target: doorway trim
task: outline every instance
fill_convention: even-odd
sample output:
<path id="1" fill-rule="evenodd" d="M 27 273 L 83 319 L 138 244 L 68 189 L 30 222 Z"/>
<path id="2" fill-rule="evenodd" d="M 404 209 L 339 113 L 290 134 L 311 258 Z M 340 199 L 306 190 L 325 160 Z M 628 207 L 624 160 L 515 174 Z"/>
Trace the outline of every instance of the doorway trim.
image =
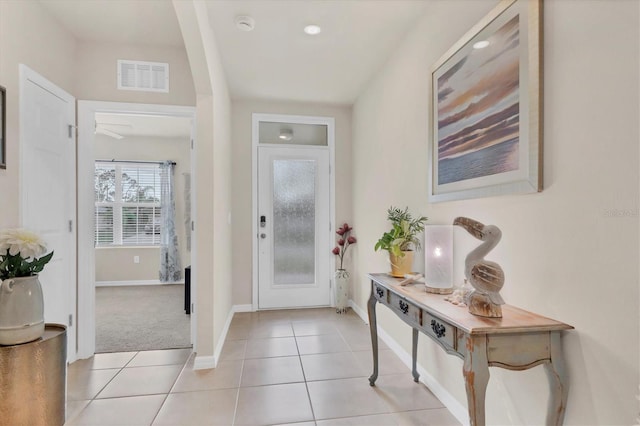
<path id="1" fill-rule="evenodd" d="M 326 125 L 329 152 L 330 178 L 329 188 L 330 212 L 330 222 L 328 231 L 331 239 L 335 228 L 335 129 L 335 121 L 334 117 L 318 116 L 307 116 L 260 113 L 252 113 L 252 120 L 252 311 L 258 311 L 258 286 L 259 282 L 258 265 L 258 159 L 259 133 L 259 123 L 264 121 L 285 123 Z M 335 287 L 331 277 L 330 297 L 331 306 L 335 306 Z M 331 256 L 330 264 L 325 266 L 332 272 L 335 268 L 335 257 Z M 270 144 L 267 146 L 286 148 L 292 145 Z"/>
<path id="2" fill-rule="evenodd" d="M 192 119 L 191 179 L 192 194 L 195 186 L 197 170 L 195 164 L 197 145 L 195 138 L 196 118 L 196 108 L 186 106 L 143 104 L 94 101 L 78 101 L 77 191 L 78 249 L 78 283 L 82 283 L 78 288 L 78 358 L 89 358 L 95 354 L 95 259 L 93 223 L 94 197 L 93 181 L 94 177 L 94 130 L 95 113 L 105 113 L 151 115 L 185 117 Z M 191 312 L 191 340 L 193 344 L 193 350 L 197 351 L 196 331 L 197 327 L 197 313 Z M 191 289 L 192 302 L 197 298 L 197 285 L 192 280 Z M 196 241 L 192 232 L 192 243 L 191 258 L 196 259 Z M 195 213 L 196 197 L 191 196 L 191 211 Z M 192 261 L 192 273 L 196 266 Z"/>

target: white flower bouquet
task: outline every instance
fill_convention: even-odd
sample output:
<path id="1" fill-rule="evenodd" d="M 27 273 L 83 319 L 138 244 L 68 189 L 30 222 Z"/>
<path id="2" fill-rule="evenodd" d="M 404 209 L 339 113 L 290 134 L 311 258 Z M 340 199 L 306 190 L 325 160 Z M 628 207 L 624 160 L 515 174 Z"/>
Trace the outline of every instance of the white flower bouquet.
<path id="1" fill-rule="evenodd" d="M 46 255 L 41 256 L 47 252 L 47 248 L 44 242 L 37 234 L 25 229 L 9 229 L 0 231 L 0 280 L 5 280 L 11 278 L 31 276 L 37 274 L 43 270 L 45 265 L 50 261 L 53 255 L 53 251 Z"/>

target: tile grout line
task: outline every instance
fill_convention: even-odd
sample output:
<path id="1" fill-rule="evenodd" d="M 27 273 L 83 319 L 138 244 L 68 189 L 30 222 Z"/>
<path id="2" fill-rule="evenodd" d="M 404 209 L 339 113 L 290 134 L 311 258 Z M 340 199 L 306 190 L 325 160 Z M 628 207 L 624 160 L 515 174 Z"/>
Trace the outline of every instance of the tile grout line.
<path id="1" fill-rule="evenodd" d="M 168 392 L 151 393 L 142 395 L 126 395 L 98 398 L 99 394 L 104 391 L 106 387 L 114 381 L 116 377 L 120 374 L 127 368 L 131 369 L 136 368 L 166 366 L 181 365 L 179 364 L 170 364 L 148 365 L 128 367 L 133 360 L 141 351 L 136 351 L 136 352 L 129 361 L 125 362 L 122 367 L 110 368 L 101 368 L 97 369 L 91 368 L 87 371 L 118 370 L 118 371 L 93 397 L 89 399 L 87 404 L 73 418 L 65 419 L 65 424 L 80 416 L 92 402 L 99 401 L 146 396 L 153 396 L 164 395 L 165 397 L 154 417 L 151 424 L 155 421 L 159 412 L 182 372 L 185 368 L 193 352 L 192 351 L 182 365 L 182 368 L 170 388 Z M 101 354 L 93 354 L 97 356 Z"/>
<path id="2" fill-rule="evenodd" d="M 294 339 L 296 347 L 298 354 L 298 359 L 302 371 L 304 382 L 311 411 L 312 417 L 313 422 L 316 423 L 317 421 L 312 401 L 311 399 L 306 376 L 303 363 L 302 363 L 300 351 L 298 344 L 297 337 L 293 328 L 293 324 L 291 324 L 292 330 L 294 333 Z"/>
<path id="3" fill-rule="evenodd" d="M 121 367 L 119 368 L 117 373 L 100 389 L 90 401 L 90 403 L 97 399 L 98 395 L 103 391 L 104 391 L 107 386 L 121 373 L 129 362 L 135 358 L 139 352 L 137 352 L 132 358 Z M 91 371 L 95 371 L 92 368 Z M 102 399 L 104 398 L 99 398 Z M 88 403 L 87 406 L 89 405 Z"/>
<path id="4" fill-rule="evenodd" d="M 166 394 L 164 394 L 164 398 L 153 418 L 150 424 L 150 426 L 154 425 L 153 424 L 156 420 L 159 414 L 167 400 L 169 395 L 175 386 L 182 373 L 185 369 L 190 359 L 194 354 L 193 350 L 192 349 L 191 353 L 184 362 L 182 368 L 178 374 L 173 382 L 173 383 Z"/>
<path id="5" fill-rule="evenodd" d="M 135 352 L 137 353 L 123 366 L 119 368 L 117 373 L 102 387 L 99 390 L 93 397 L 89 399 L 89 401 L 73 418 L 69 419 L 65 419 L 65 425 L 69 421 L 71 421 L 82 414 L 90 404 L 96 400 L 98 395 L 119 375 L 126 366 L 139 352 Z M 90 368 L 89 371 L 106 370 L 104 369 L 97 369 Z M 66 411 L 66 406 L 69 402 L 68 399 L 65 403 L 65 413 Z M 67 364 L 67 376 L 70 364 Z M 100 398 L 103 399 L 108 399 L 106 398 Z"/>
<path id="6" fill-rule="evenodd" d="M 241 366 L 237 390 L 236 394 L 236 398 L 233 416 L 232 419 L 232 426 L 236 424 L 236 418 L 238 411 L 239 403 L 239 399 L 241 387 L 244 368 L 245 359 L 244 358 L 240 361 L 242 361 L 242 366 Z M 246 352 L 246 347 L 245 350 Z"/>
<path id="7" fill-rule="evenodd" d="M 242 379 L 244 371 L 245 366 L 244 366 L 246 359 L 246 355 L 248 343 L 251 335 L 251 331 L 252 325 L 249 325 L 249 331 L 247 336 L 245 340 L 245 344 L 242 359 L 241 358 L 242 365 L 240 371 L 235 404 L 232 420 L 231 426 L 236 425 L 236 419 L 238 411 L 239 403 L 240 392 L 242 383 Z M 226 338 L 224 343 L 225 345 L 227 342 Z M 233 318 L 231 324 L 233 324 Z M 224 351 L 224 345 L 222 350 Z"/>

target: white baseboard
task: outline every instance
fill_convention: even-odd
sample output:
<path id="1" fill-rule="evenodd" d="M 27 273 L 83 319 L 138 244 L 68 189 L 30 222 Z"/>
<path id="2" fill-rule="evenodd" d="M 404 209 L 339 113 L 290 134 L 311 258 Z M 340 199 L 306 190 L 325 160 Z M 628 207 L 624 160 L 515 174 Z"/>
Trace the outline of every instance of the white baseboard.
<path id="1" fill-rule="evenodd" d="M 104 287 L 127 286 L 153 285 L 184 284 L 184 281 L 163 283 L 158 280 L 129 280 L 127 281 L 96 281 L 95 284 L 96 287 Z"/>
<path id="2" fill-rule="evenodd" d="M 428 387 L 431 391 L 457 419 L 462 425 L 469 425 L 469 420 L 467 408 L 461 404 L 418 362 L 417 370 L 420 375 L 419 380 Z M 412 361 L 411 355 L 402 348 L 398 342 L 394 339 L 382 328 L 378 326 L 378 335 L 410 370 Z"/>
<path id="3" fill-rule="evenodd" d="M 233 305 L 234 313 L 247 312 L 254 312 L 253 305 L 251 304 L 244 304 L 240 305 Z"/>
<path id="4" fill-rule="evenodd" d="M 214 356 L 198 356 L 196 355 L 193 368 L 195 370 L 207 369 L 211 369 L 216 367 L 216 361 Z"/>
<path id="5" fill-rule="evenodd" d="M 214 352 L 214 364 L 215 362 L 214 369 L 217 364 L 219 360 L 225 343 L 229 328 L 235 312 L 235 306 L 232 306 L 227 316 L 227 318 L 223 327 L 222 333 L 219 339 Z"/>
<path id="6" fill-rule="evenodd" d="M 462 425 L 469 425 L 468 409 L 464 406 L 454 397 L 418 362 L 417 369 L 420 376 L 419 380 L 427 386 L 431 391 L 457 419 Z M 409 369 L 411 369 L 412 357 L 394 338 L 378 325 L 378 336 L 400 359 Z M 349 300 L 349 305 L 354 311 L 364 322 L 368 324 L 368 314 L 352 300 Z"/>
<path id="7" fill-rule="evenodd" d="M 233 305 L 228 315 L 221 335 L 215 350 L 213 358 L 213 367 L 209 366 L 203 367 L 200 368 L 215 368 L 220 358 L 220 356 L 224 346 L 231 322 L 235 313 L 238 312 L 253 312 L 252 304 L 246 304 L 244 305 Z M 194 369 L 200 369 L 195 367 L 194 363 Z"/>
<path id="8" fill-rule="evenodd" d="M 365 323 L 365 324 L 369 324 L 367 311 L 366 313 L 360 306 L 356 304 L 353 300 L 349 299 L 348 304 L 353 310 Z"/>

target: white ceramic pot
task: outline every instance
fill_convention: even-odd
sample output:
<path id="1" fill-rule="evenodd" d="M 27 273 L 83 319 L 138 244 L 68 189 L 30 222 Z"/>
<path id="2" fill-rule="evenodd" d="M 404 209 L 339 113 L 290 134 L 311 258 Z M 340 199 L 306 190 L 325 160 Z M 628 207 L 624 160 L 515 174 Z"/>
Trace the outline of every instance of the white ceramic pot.
<path id="1" fill-rule="evenodd" d="M 29 342 L 40 338 L 44 333 L 44 307 L 42 289 L 37 275 L 3 280 L 0 284 L 0 345 L 14 345 Z"/>
<path id="2" fill-rule="evenodd" d="M 343 269 L 339 269 L 335 271 L 336 294 L 336 313 L 345 313 L 347 310 L 348 301 L 349 279 L 350 276 L 347 270 Z"/>

